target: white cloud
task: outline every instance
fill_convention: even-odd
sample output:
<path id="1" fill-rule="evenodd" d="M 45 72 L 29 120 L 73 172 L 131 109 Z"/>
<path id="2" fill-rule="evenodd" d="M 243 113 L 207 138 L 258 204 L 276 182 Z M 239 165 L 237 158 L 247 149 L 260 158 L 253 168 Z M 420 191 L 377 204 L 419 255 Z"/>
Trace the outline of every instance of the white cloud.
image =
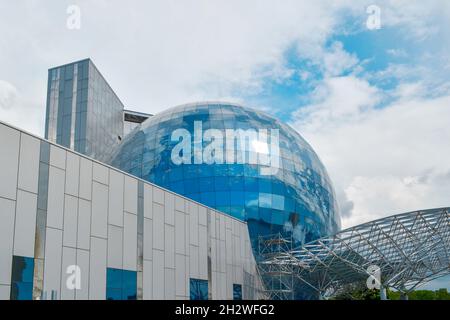
<path id="1" fill-rule="evenodd" d="M 450 127 L 447 122 L 450 117 L 450 95 L 426 99 L 421 97 L 422 90 L 420 85 L 399 86 L 396 101 L 383 108 L 376 108 L 376 100 L 381 99 L 379 90 L 362 80 L 351 77 L 325 79 L 319 91 L 324 90 L 328 93 L 321 96 L 321 100 L 297 112 L 294 126 L 312 145 L 319 154 L 328 170 L 337 190 L 337 196 L 343 212 L 343 226 L 347 227 L 387 215 L 420 209 L 450 205 L 449 193 L 450 189 L 450 149 L 448 145 L 450 138 Z"/>

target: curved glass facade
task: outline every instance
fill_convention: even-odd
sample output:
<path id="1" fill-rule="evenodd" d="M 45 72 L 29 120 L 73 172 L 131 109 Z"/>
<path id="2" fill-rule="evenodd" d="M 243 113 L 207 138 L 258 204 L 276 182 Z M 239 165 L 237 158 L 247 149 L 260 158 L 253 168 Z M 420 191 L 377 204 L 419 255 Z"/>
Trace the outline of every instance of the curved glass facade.
<path id="1" fill-rule="evenodd" d="M 127 135 L 111 156 L 109 163 L 122 170 L 238 218 L 247 221 L 251 239 L 256 240 L 258 235 L 265 235 L 279 232 L 291 234 L 299 245 L 337 231 L 340 227 L 340 221 L 332 185 L 324 167 L 315 153 L 305 140 L 292 128 L 265 113 L 233 104 L 219 103 L 195 103 L 176 107 L 151 117 Z"/>

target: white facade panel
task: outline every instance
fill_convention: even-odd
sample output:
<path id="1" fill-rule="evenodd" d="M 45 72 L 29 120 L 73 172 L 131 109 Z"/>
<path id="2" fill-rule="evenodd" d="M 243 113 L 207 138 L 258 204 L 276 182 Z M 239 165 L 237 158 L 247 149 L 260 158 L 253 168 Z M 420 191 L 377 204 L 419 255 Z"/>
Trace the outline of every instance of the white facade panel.
<path id="1" fill-rule="evenodd" d="M 78 196 L 79 190 L 80 168 L 80 158 L 78 155 L 68 152 L 66 162 L 66 178 L 65 193 L 74 196 Z"/>
<path id="2" fill-rule="evenodd" d="M 9 300 L 10 298 L 10 293 L 11 287 L 8 285 L 0 285 L 0 300 Z"/>
<path id="3" fill-rule="evenodd" d="M 62 148 L 58 147 L 54 145 L 50 145 L 50 165 L 54 166 L 63 170 L 65 170 L 66 162 L 66 150 Z"/>
<path id="4" fill-rule="evenodd" d="M 191 245 L 198 245 L 198 205 L 197 205 L 193 203 L 189 203 L 189 218 L 190 228 L 189 232 L 190 242 Z"/>
<path id="5" fill-rule="evenodd" d="M 87 200 L 91 200 L 92 194 L 92 161 L 85 158 L 81 158 L 80 161 L 80 167 L 79 190 L 79 197 Z"/>
<path id="6" fill-rule="evenodd" d="M 90 264 L 89 271 L 89 275 L 90 279 L 95 279 L 95 281 L 89 281 L 89 299 L 94 300 L 105 300 L 106 296 L 106 273 L 107 251 L 107 240 L 94 237 L 91 237 Z"/>
<path id="7" fill-rule="evenodd" d="M 92 201 L 91 222 L 91 235 L 107 239 L 107 224 L 108 202 L 108 187 L 102 184 L 93 181 Z"/>
<path id="8" fill-rule="evenodd" d="M 199 225 L 199 277 L 205 279 L 208 277 L 208 272 L 207 265 L 208 267 L 207 250 L 207 230 L 206 226 L 201 225 L 200 227 Z"/>
<path id="9" fill-rule="evenodd" d="M 11 271 L 13 251 L 14 226 L 15 214 L 15 201 L 0 198 L 0 243 L 0 285 L 10 285 L 11 279 Z M 9 291 L 8 293 L 8 300 L 9 298 Z"/>
<path id="10" fill-rule="evenodd" d="M 77 243 L 77 247 L 84 249 L 89 250 L 90 246 L 90 241 L 91 219 L 91 202 L 80 198 L 78 205 L 78 212 Z"/>
<path id="11" fill-rule="evenodd" d="M 62 265 L 61 267 L 62 259 L 62 230 L 55 229 L 51 228 L 46 228 L 45 256 L 44 265 L 44 292 L 46 293 L 47 297 L 51 297 L 52 290 L 56 292 L 58 300 L 61 296 L 61 273 Z"/>
<path id="12" fill-rule="evenodd" d="M 189 259 L 190 265 L 189 263 L 190 274 L 192 278 L 200 278 L 199 271 L 199 249 L 197 246 L 191 245 L 190 246 L 190 252 Z"/>
<path id="13" fill-rule="evenodd" d="M 202 206 L 198 206 L 198 220 L 200 225 L 206 226 L 207 224 L 207 208 Z"/>
<path id="14" fill-rule="evenodd" d="M 157 203 L 153 203 L 153 248 L 161 250 L 164 250 L 164 207 L 161 205 Z"/>
<path id="15" fill-rule="evenodd" d="M 160 203 L 158 204 L 164 205 L 164 191 L 161 189 L 157 187 L 153 187 L 153 202 Z"/>
<path id="16" fill-rule="evenodd" d="M 166 268 L 165 271 L 165 283 L 164 298 L 170 300 L 174 300 L 175 298 L 175 269 Z"/>
<path id="17" fill-rule="evenodd" d="M 74 277 L 76 275 L 73 270 L 67 269 L 71 266 L 76 266 L 76 249 L 67 247 L 63 247 L 62 254 L 62 262 L 61 285 L 61 300 L 75 300 L 75 291 L 72 286 L 76 286 L 76 280 Z"/>
<path id="18" fill-rule="evenodd" d="M 63 243 L 65 246 L 76 247 L 77 243 L 77 237 L 78 215 L 78 198 L 70 195 L 65 195 L 64 216 L 64 224 Z"/>
<path id="19" fill-rule="evenodd" d="M 186 252 L 185 247 L 186 249 L 185 230 L 185 215 L 183 212 L 175 211 L 175 252 L 179 254 L 185 254 Z"/>
<path id="20" fill-rule="evenodd" d="M 148 184 L 144 184 L 144 203 L 143 201 L 144 209 L 143 207 L 144 213 L 144 217 L 147 218 L 152 219 L 153 217 L 153 190 L 152 192 L 153 187 L 152 186 Z"/>
<path id="21" fill-rule="evenodd" d="M 175 294 L 177 297 L 180 296 L 186 296 L 186 283 L 185 285 L 186 277 L 186 258 L 185 256 L 180 254 L 176 254 L 175 259 Z"/>
<path id="22" fill-rule="evenodd" d="M 165 215 L 164 213 L 165 219 L 165 223 L 167 224 L 174 225 L 175 221 L 174 223 L 175 216 L 174 218 L 175 205 L 174 201 L 175 203 L 174 195 L 170 193 L 166 192 L 165 193 Z"/>
<path id="23" fill-rule="evenodd" d="M 107 266 L 110 268 L 123 269 L 123 228 L 112 225 L 108 225 L 108 262 Z"/>
<path id="24" fill-rule="evenodd" d="M 37 195 L 26 191 L 18 190 L 17 194 L 16 213 L 14 233 L 14 255 L 29 257 L 33 257 L 34 255 L 35 232 L 36 226 Z"/>
<path id="25" fill-rule="evenodd" d="M 81 288 L 76 290 L 75 295 L 77 300 L 85 300 L 89 299 L 89 251 L 84 250 L 80 250 L 78 249 L 76 253 L 77 255 L 77 264 L 79 267 L 81 271 Z"/>
<path id="26" fill-rule="evenodd" d="M 16 198 L 17 177 L 18 171 L 19 147 L 20 135 L 19 131 L 10 128 L 0 123 L 0 148 L 2 155 L 0 158 L 0 197 L 3 197 L 15 200 Z"/>
<path id="27" fill-rule="evenodd" d="M 143 263 L 143 299 L 145 300 L 149 300 L 153 299 L 153 280 L 152 282 L 153 276 L 152 265 L 152 261 L 144 260 Z"/>
<path id="28" fill-rule="evenodd" d="M 20 152 L 18 180 L 18 186 L 20 189 L 34 193 L 38 192 L 39 161 L 40 155 L 40 141 L 32 136 L 22 133 L 21 135 Z"/>
<path id="29" fill-rule="evenodd" d="M 62 229 L 63 225 L 64 199 L 65 175 L 64 171 L 56 167 L 50 166 L 49 169 L 48 202 L 47 200 L 47 226 L 58 229 Z"/>
<path id="30" fill-rule="evenodd" d="M 109 170 L 109 202 L 108 219 L 108 223 L 118 226 L 123 226 L 123 218 L 124 196 L 124 175 L 121 173 L 114 170 Z"/>
<path id="31" fill-rule="evenodd" d="M 165 223 L 165 230 L 164 235 L 165 241 L 164 241 L 165 263 L 165 267 L 168 268 L 175 268 L 175 233 L 174 226 L 169 225 Z"/>
<path id="32" fill-rule="evenodd" d="M 137 197 L 138 186 L 137 179 L 133 178 L 129 176 L 125 175 L 124 190 L 124 210 L 130 213 L 137 214 L 137 201 L 138 195 Z"/>
<path id="33" fill-rule="evenodd" d="M 143 259 L 146 260 L 152 260 L 153 246 L 153 221 L 150 219 L 144 218 L 144 224 L 143 245 Z"/>
<path id="34" fill-rule="evenodd" d="M 108 176 L 109 168 L 100 164 L 96 162 L 93 162 L 93 180 L 106 185 L 107 183 L 108 185 Z"/>
<path id="35" fill-rule="evenodd" d="M 186 212 L 185 205 L 185 199 L 183 197 L 175 195 L 175 210 L 182 212 Z"/>
<path id="36" fill-rule="evenodd" d="M 154 249 L 153 252 L 152 268 L 153 274 L 152 280 L 153 286 L 153 299 L 164 299 L 165 294 L 164 293 L 164 252 L 159 250 Z"/>
<path id="37" fill-rule="evenodd" d="M 136 271 L 137 265 L 137 216 L 126 212 L 124 214 L 124 238 L 123 261 L 123 269 L 129 270 Z"/>

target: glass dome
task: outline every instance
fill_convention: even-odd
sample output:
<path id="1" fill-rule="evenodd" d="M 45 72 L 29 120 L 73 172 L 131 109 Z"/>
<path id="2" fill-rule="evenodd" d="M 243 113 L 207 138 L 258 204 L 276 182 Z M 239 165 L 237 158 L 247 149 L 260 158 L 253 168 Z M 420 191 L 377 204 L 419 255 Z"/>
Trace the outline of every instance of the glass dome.
<path id="1" fill-rule="evenodd" d="M 206 102 L 178 106 L 167 110 L 148 119 L 128 134 L 112 154 L 109 163 L 115 167 L 247 222 L 252 242 L 259 236 L 279 233 L 292 235 L 297 244 L 305 243 L 326 235 L 334 233 L 340 229 L 340 219 L 331 182 L 325 169 L 318 157 L 309 145 L 295 130 L 263 112 L 228 103 Z"/>

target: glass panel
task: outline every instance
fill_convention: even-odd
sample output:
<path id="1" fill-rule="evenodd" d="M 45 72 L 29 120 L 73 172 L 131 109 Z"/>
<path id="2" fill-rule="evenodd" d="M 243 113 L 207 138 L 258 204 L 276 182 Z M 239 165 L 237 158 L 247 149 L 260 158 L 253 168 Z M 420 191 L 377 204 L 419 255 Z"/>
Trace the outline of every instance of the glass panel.
<path id="1" fill-rule="evenodd" d="M 193 300 L 208 300 L 208 280 L 194 279 L 190 278 L 190 299 Z"/>
<path id="2" fill-rule="evenodd" d="M 242 300 L 242 285 L 238 284 L 233 284 L 233 300 Z"/>

